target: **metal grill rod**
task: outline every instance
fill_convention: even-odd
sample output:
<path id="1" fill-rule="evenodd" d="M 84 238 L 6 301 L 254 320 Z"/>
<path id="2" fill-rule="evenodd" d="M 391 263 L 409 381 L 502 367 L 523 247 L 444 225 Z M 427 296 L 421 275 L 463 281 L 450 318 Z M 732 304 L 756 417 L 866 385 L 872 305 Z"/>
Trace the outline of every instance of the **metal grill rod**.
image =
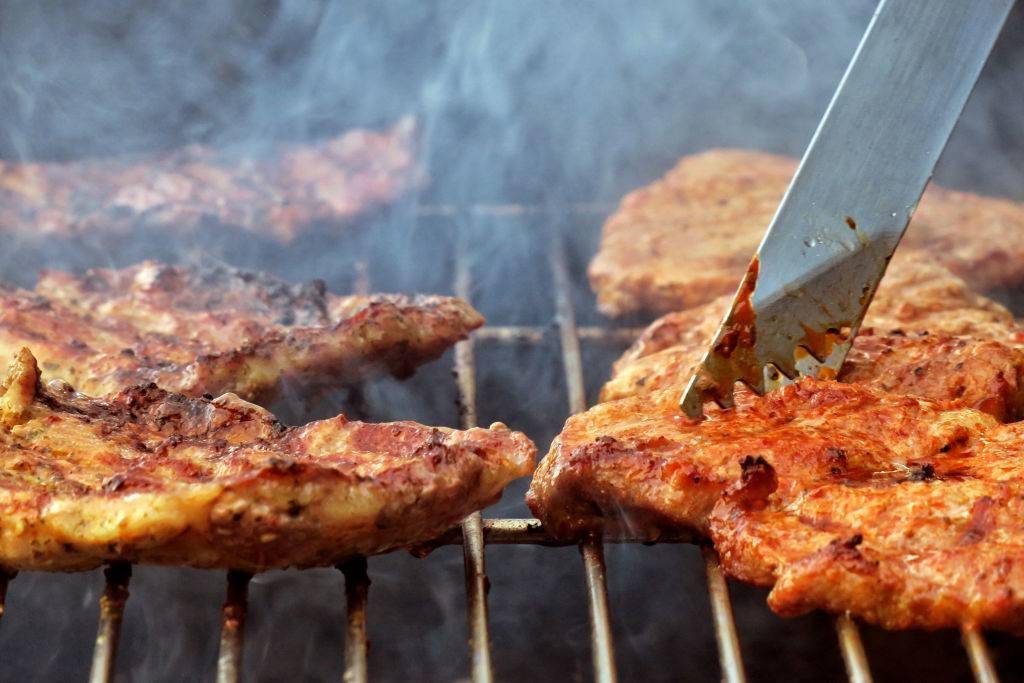
<path id="1" fill-rule="evenodd" d="M 600 539 L 589 539 L 580 544 L 580 550 L 584 563 L 586 583 L 590 607 L 591 625 L 595 679 L 600 683 L 612 683 L 617 677 L 614 659 L 614 650 L 610 622 L 610 614 L 608 605 L 603 545 Z"/>
<path id="2" fill-rule="evenodd" d="M 586 407 L 581 355 L 571 299 L 571 290 L 563 241 L 556 237 L 551 250 L 551 263 L 555 284 L 556 306 L 560 330 L 571 413 L 583 412 Z M 593 577 L 600 582 L 602 600 L 596 602 L 591 590 L 591 615 L 594 628 L 595 660 L 595 671 L 599 680 L 615 680 L 614 659 L 606 601 L 607 590 L 604 582 L 603 552 L 588 551 L 584 544 L 584 559 L 588 580 Z M 731 635 L 720 630 L 724 625 L 734 623 L 727 591 L 717 590 L 708 583 L 713 596 L 712 605 L 717 638 L 720 644 L 736 641 L 734 626 Z M 728 680 L 742 681 L 742 663 L 737 642 L 735 649 L 719 649 L 722 656 L 721 664 L 723 672 L 738 672 L 740 677 Z M 709 572 L 709 582 L 714 579 Z"/>
<path id="3" fill-rule="evenodd" d="M 473 337 L 477 342 L 529 343 L 539 343 L 543 341 L 549 332 L 549 328 L 534 326 L 487 326 L 474 331 Z M 577 327 L 577 335 L 581 339 L 612 344 L 629 344 L 636 340 L 643 332 L 645 328 L 611 328 L 595 326 Z"/>
<path id="4" fill-rule="evenodd" d="M 89 679 L 90 683 L 103 683 L 112 680 L 124 608 L 129 596 L 128 587 L 131 575 L 131 565 L 127 563 L 117 563 L 104 568 L 105 586 L 99 602 L 100 610 L 96 640 Z"/>
<path id="5" fill-rule="evenodd" d="M 556 233 L 550 250 L 552 272 L 555 285 L 556 311 L 561 344 L 570 413 L 579 413 L 587 409 L 580 348 L 571 296 L 571 289 L 562 237 Z M 592 650 L 595 679 L 601 683 L 613 683 L 617 678 L 614 656 L 614 650 L 607 599 L 607 591 L 603 547 L 600 539 L 593 538 L 585 541 L 580 547 L 588 590 L 592 636 Z"/>
<path id="6" fill-rule="evenodd" d="M 706 578 L 714 623 L 723 681 L 730 683 L 744 683 L 746 677 L 730 601 L 727 582 L 719 564 L 718 556 L 714 549 L 703 544 L 701 548 L 705 564 Z"/>
<path id="7" fill-rule="evenodd" d="M 222 609 L 222 627 L 217 666 L 217 683 L 237 683 L 241 678 L 245 620 L 247 611 L 248 586 L 252 577 L 250 573 L 232 570 L 227 573 L 227 597 Z"/>
<path id="8" fill-rule="evenodd" d="M 491 518 L 482 520 L 483 537 L 486 544 L 513 545 L 537 545 L 549 547 L 561 547 L 578 545 L 578 541 L 556 538 L 549 534 L 540 521 L 534 518 Z M 691 543 L 695 541 L 690 534 L 679 533 L 670 535 L 663 535 L 655 539 L 632 534 L 604 535 L 601 541 L 605 544 L 670 543 Z M 453 527 L 437 538 L 424 544 L 424 548 L 448 545 L 459 545 L 464 543 L 461 527 Z"/>
<path id="9" fill-rule="evenodd" d="M 487 580 L 485 567 L 482 516 L 478 511 L 465 519 L 461 526 L 472 666 L 472 680 L 476 683 L 489 683 L 493 680 L 488 623 Z M 476 427 L 478 422 L 476 397 L 475 366 L 473 338 L 457 343 L 455 350 L 455 371 L 460 403 L 462 427 L 466 429 Z M 456 249 L 456 263 L 454 289 L 456 294 L 467 301 L 471 301 L 471 276 L 466 254 L 465 238 L 460 229 Z"/>
<path id="10" fill-rule="evenodd" d="M 10 581 L 14 578 L 15 574 L 0 570 L 0 620 L 2 620 L 5 610 L 7 590 Z"/>
<path id="11" fill-rule="evenodd" d="M 343 678 L 344 683 L 366 683 L 368 676 L 367 656 L 368 644 L 366 625 L 367 621 L 366 616 L 370 581 L 367 574 L 367 563 L 365 558 L 359 557 L 350 560 L 340 566 L 345 578 L 346 610 L 345 668 Z"/>
<path id="12" fill-rule="evenodd" d="M 967 652 L 975 680 L 979 683 L 998 683 L 999 679 L 984 639 L 980 631 L 974 628 L 964 627 L 961 632 L 964 646 Z"/>
<path id="13" fill-rule="evenodd" d="M 852 683 L 871 683 L 872 677 L 857 625 L 847 613 L 835 618 L 835 626 L 837 631 L 840 647 L 849 678 Z"/>
<path id="14" fill-rule="evenodd" d="M 365 558 L 359 557 L 349 560 L 338 567 L 344 575 L 346 600 L 346 628 L 343 683 L 366 683 L 368 676 L 368 665 L 367 606 L 370 581 L 367 574 L 367 563 Z M 368 263 L 364 260 L 357 260 L 354 265 L 355 274 L 352 290 L 354 295 L 365 296 L 371 294 L 371 284 Z M 358 401 L 362 402 L 362 384 L 352 390 Z"/>

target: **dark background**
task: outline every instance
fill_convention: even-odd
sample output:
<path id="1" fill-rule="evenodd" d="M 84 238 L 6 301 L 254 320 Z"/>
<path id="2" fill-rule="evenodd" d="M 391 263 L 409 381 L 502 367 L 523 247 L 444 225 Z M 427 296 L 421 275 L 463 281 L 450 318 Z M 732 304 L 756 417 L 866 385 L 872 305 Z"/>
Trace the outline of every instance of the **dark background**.
<path id="1" fill-rule="evenodd" d="M 336 292 L 350 287 L 358 260 L 368 264 L 374 289 L 450 292 L 455 236 L 469 241 L 474 303 L 493 323 L 549 326 L 555 316 L 547 260 L 553 234 L 567 240 L 577 313 L 582 324 L 610 324 L 595 311 L 584 275 L 604 218 L 624 193 L 663 174 L 681 154 L 716 146 L 745 146 L 800 155 L 872 12 L 873 2 L 420 2 L 240 2 L 12 3 L 0 5 L 0 159 L 57 160 L 148 152 L 198 142 L 256 155 L 278 140 L 310 141 L 355 126 L 385 126 L 410 113 L 419 121 L 419 157 L 431 181 L 421 192 L 353 227 L 325 226 L 285 247 L 224 230 L 184 243 L 144 233 L 113 245 L 101 241 L 4 243 L 0 249 L 0 276 L 29 283 L 36 267 L 123 265 L 148 256 L 183 261 L 201 256 L 268 270 L 292 279 L 323 277 Z M 699 552 L 690 546 L 609 547 L 610 596 L 622 680 L 716 680 L 719 675 Z M 586 602 L 578 553 L 572 548 L 492 547 L 487 554 L 495 667 L 501 680 L 586 680 L 590 675 Z M 373 680 L 450 680 L 469 677 L 461 550 L 445 547 L 422 561 L 400 552 L 371 560 L 370 663 Z M 217 572 L 136 567 L 118 662 L 119 680 L 210 679 L 214 670 L 224 578 Z M 344 596 L 338 571 L 268 573 L 253 582 L 245 668 L 252 680 L 338 680 L 344 635 Z M 936 172 L 945 185 L 1024 199 L 1024 11 L 1017 7 Z M 0 678 L 11 681 L 82 679 L 88 670 L 102 576 L 90 573 L 72 576 L 25 574 L 13 581 L 0 631 Z M 532 347 L 482 345 L 478 352 L 481 423 L 499 419 L 528 432 L 543 451 L 566 415 L 566 397 L 557 334 Z M 833 680 L 844 675 L 830 620 L 820 615 L 781 621 L 764 607 L 764 591 L 732 586 L 747 671 L 758 680 Z M 403 383 L 380 381 L 365 388 L 365 405 L 354 404 L 345 390 L 313 403 L 296 394 L 273 408 L 293 423 L 346 410 L 375 419 L 410 418 L 457 425 L 450 356 Z M 877 680 L 969 680 L 970 673 L 956 634 L 889 634 L 866 628 L 865 641 Z M 620 349 L 589 342 L 583 346 L 591 400 Z M 1024 673 L 1018 640 L 990 637 L 999 668 L 1009 679 Z M 520 481 L 488 516 L 526 516 Z M 480 204 L 521 204 L 532 210 L 509 214 L 479 209 Z M 441 203 L 463 208 L 440 217 L 423 208 Z M 1020 310 L 1017 292 L 1002 292 L 1003 298 Z"/>

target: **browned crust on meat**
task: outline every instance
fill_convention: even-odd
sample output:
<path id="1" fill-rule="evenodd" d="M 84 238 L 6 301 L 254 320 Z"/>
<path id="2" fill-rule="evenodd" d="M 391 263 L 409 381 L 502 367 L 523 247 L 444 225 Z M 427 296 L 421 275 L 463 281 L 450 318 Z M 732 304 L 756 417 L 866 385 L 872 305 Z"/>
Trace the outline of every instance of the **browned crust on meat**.
<path id="1" fill-rule="evenodd" d="M 744 396 L 736 410 L 711 410 L 704 422 L 692 422 L 679 414 L 677 392 L 664 392 L 606 403 L 571 418 L 537 471 L 528 499 L 532 510 L 556 535 L 575 538 L 590 532 L 628 532 L 649 538 L 680 530 L 711 535 L 728 574 L 772 588 L 770 605 L 787 616 L 815 609 L 845 612 L 889 628 L 941 628 L 965 625 L 1021 632 L 1024 628 L 1024 554 L 1018 532 L 1024 525 L 1024 486 L 1020 482 L 1022 424 L 1002 424 L 981 412 L 854 385 L 807 379 L 763 397 Z"/>
<path id="2" fill-rule="evenodd" d="M 725 294 L 733 294 L 746 267 L 777 206 L 796 165 L 791 159 L 774 155 L 736 150 L 716 150 L 685 157 L 663 178 L 626 196 L 618 209 L 604 225 L 600 247 L 588 270 L 600 309 L 611 316 L 639 310 L 663 312 L 693 307 Z"/>
<path id="3" fill-rule="evenodd" d="M 497 500 L 508 481 L 529 473 L 536 450 L 527 438 L 502 426 L 461 431 L 406 422 L 367 424 L 338 417 L 297 427 L 284 427 L 264 410 L 228 394 L 211 401 L 166 392 L 151 385 L 128 388 L 104 401 L 90 398 L 57 381 L 41 386 L 34 357 L 23 349 L 0 389 L 0 563 L 5 569 L 80 570 L 117 560 L 259 571 L 274 567 L 331 565 L 349 556 L 375 553 L 431 539 L 468 514 Z"/>
<path id="4" fill-rule="evenodd" d="M 710 531 L 724 568 L 733 577 L 772 588 L 768 604 L 781 615 L 795 616 L 817 608 L 836 613 L 848 612 L 889 629 L 971 627 L 1024 631 L 1024 602 L 1019 595 L 1024 582 L 1024 548 L 1016 536 L 1024 518 L 1024 498 L 1017 465 L 1019 446 L 985 446 L 984 435 L 978 453 L 945 459 L 942 453 L 904 472 L 874 472 L 840 481 L 803 482 L 789 490 L 763 494 L 759 505 L 746 505 L 725 496 L 710 515 Z M 986 432 L 998 442 L 1021 437 L 1017 424 Z"/>
<path id="5" fill-rule="evenodd" d="M 405 377 L 420 364 L 435 358 L 483 323 L 483 318 L 462 299 L 434 296 L 377 295 L 344 297 L 329 294 L 320 280 L 296 286 L 272 277 L 221 266 L 175 266 L 146 262 L 120 270 L 96 269 L 80 277 L 53 271 L 44 273 L 34 292 L 14 289 L 0 290 L 0 354 L 12 354 L 26 344 L 37 354 L 45 379 L 59 378 L 92 395 L 104 395 L 135 384 L 153 382 L 166 389 L 194 396 L 232 392 L 247 398 L 266 400 L 284 383 L 296 381 L 306 390 L 362 379 L 382 371 Z"/>
<path id="6" fill-rule="evenodd" d="M 957 337 L 889 335 L 862 335 L 857 338 L 838 376 L 839 381 L 865 385 L 896 393 L 949 402 L 983 411 L 1002 421 L 1016 420 L 1024 416 L 1024 350 L 1001 342 Z M 677 347 L 672 347 L 624 365 L 602 389 L 601 401 L 610 401 L 668 390 L 681 391 L 701 356 L 701 351 Z M 737 386 L 737 392 L 746 393 L 746 388 Z"/>
<path id="7" fill-rule="evenodd" d="M 1016 419 L 1024 408 L 1019 381 L 1024 353 L 1020 348 L 1021 330 L 1009 310 L 971 290 L 964 282 L 921 252 L 901 249 L 892 262 L 867 313 L 862 331 L 839 378 L 936 400 L 957 400 L 964 406 L 980 408 L 1002 419 Z M 730 304 L 731 297 L 721 297 L 705 305 L 665 316 L 654 322 L 614 365 L 612 377 L 601 390 L 602 402 L 676 387 L 681 390 L 701 357 Z"/>
<path id="8" fill-rule="evenodd" d="M 394 200 L 419 181 L 413 154 L 414 121 L 406 118 L 387 131 L 355 130 L 307 145 L 282 145 L 263 158 L 235 158 L 199 144 L 147 158 L 90 160 L 61 163 L 24 163 L 0 161 L 0 225 L 4 231 L 33 235 L 60 236 L 129 234 L 142 226 L 171 233 L 190 233 L 212 222 L 288 242 L 318 221 L 346 222 L 359 213 Z"/>
<path id="9" fill-rule="evenodd" d="M 795 159 L 748 150 L 716 149 L 685 157 L 661 179 L 626 196 L 617 211 L 606 221 L 599 250 L 588 271 L 602 311 L 612 316 L 640 310 L 659 313 L 693 307 L 734 292 L 751 255 L 755 251 L 796 168 Z M 930 187 L 925 193 L 904 240 L 905 245 L 927 251 L 937 263 L 945 266 L 979 289 L 1016 284 L 1024 280 L 1024 206 L 1014 201 Z"/>
<path id="10" fill-rule="evenodd" d="M 1024 350 L 996 341 L 931 336 L 915 337 L 869 335 L 858 337 L 839 374 L 840 381 L 871 386 L 893 393 L 922 397 L 982 411 L 1003 422 L 1024 418 Z"/>
<path id="11" fill-rule="evenodd" d="M 688 530 L 706 532 L 706 517 L 720 494 L 738 475 L 735 465 L 748 455 L 763 455 L 781 472 L 811 476 L 826 475 L 837 467 L 845 472 L 851 452 L 859 457 L 916 459 L 954 442 L 967 424 L 996 424 L 992 417 L 979 412 L 842 383 L 805 380 L 760 398 L 747 392 L 738 396 L 740 407 L 731 411 L 708 407 L 708 418 L 702 422 L 689 421 L 679 410 L 679 394 L 675 389 L 603 403 L 570 418 L 535 473 L 528 500 L 534 513 L 558 536 L 574 537 L 586 532 L 628 530 L 654 536 L 664 531 Z M 644 516 L 665 522 L 647 526 L 627 511 L 642 510 Z"/>

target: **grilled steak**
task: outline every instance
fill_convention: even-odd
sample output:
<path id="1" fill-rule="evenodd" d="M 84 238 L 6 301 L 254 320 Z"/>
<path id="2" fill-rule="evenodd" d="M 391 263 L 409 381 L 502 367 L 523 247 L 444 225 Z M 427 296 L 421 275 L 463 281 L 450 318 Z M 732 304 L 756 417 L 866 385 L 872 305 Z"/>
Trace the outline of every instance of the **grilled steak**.
<path id="1" fill-rule="evenodd" d="M 727 573 L 773 588 L 770 605 L 785 615 L 817 608 L 844 611 L 890 628 L 936 628 L 967 624 L 1017 631 L 1024 629 L 1024 553 L 1014 535 L 1024 524 L 1024 494 L 1019 465 L 1024 434 L 1021 423 L 1005 425 L 978 411 L 848 384 L 807 379 L 762 397 L 744 395 L 735 410 L 710 409 L 704 422 L 688 421 L 679 411 L 677 390 L 609 402 L 570 418 L 537 472 L 528 497 L 532 511 L 557 535 L 571 538 L 590 531 L 631 532 L 654 540 L 665 532 L 682 530 L 712 536 Z"/>
<path id="2" fill-rule="evenodd" d="M 232 392 L 249 399 L 266 399 L 285 381 L 298 380 L 307 387 L 355 380 L 382 371 L 405 376 L 421 363 L 433 359 L 484 321 L 465 301 L 449 297 L 380 295 L 343 297 L 327 293 L 321 281 L 295 286 L 272 277 L 221 266 L 185 267 L 146 262 L 123 270 L 93 270 L 80 277 L 58 272 L 44 273 L 34 292 L 10 288 L 0 291 L 0 354 L 9 355 L 28 344 L 38 356 L 45 379 L 59 378 L 91 395 L 104 395 L 135 384 L 154 382 L 162 388 L 194 396 Z"/>
<path id="3" fill-rule="evenodd" d="M 368 424 L 337 417 L 292 428 L 284 427 L 265 410 L 228 394 L 212 401 L 166 392 L 151 385 L 128 388 L 104 401 L 86 397 L 59 380 L 41 385 L 35 360 L 27 349 L 20 352 L 0 390 L 0 562 L 5 569 L 80 570 L 117 560 L 253 570 L 281 567 L 331 565 L 349 556 L 381 552 L 432 538 L 465 516 L 497 500 L 507 482 L 530 472 L 536 450 L 526 437 L 497 423 L 488 429 L 459 431 L 407 422 Z"/>
<path id="4" fill-rule="evenodd" d="M 0 161 L 0 230 L 31 235 L 72 236 L 83 234 L 128 234 L 143 226 L 169 232 L 191 232 L 208 223 L 234 227 L 283 241 L 291 240 L 315 221 L 344 221 L 361 212 L 393 200 L 416 182 L 412 151 L 413 121 L 405 120 L 386 132 L 356 130 L 315 144 L 282 146 L 262 159 L 238 159 L 199 145 L 147 158 L 94 160 L 63 163 L 21 163 Z"/>
<path id="5" fill-rule="evenodd" d="M 924 254 L 901 250 L 893 261 L 869 309 L 864 325 L 839 376 L 844 381 L 867 384 L 891 391 L 938 400 L 955 400 L 965 407 L 976 407 L 1004 421 L 1024 416 L 1024 353 L 1021 332 L 1011 313 L 998 304 L 970 290 L 964 282 Z M 682 391 L 731 302 L 731 297 L 722 297 L 705 305 L 665 316 L 651 325 L 614 366 L 612 379 L 602 388 L 601 399 L 605 401 L 672 388 Z"/>
<path id="6" fill-rule="evenodd" d="M 605 224 L 600 248 L 590 267 L 590 278 L 602 310 L 612 316 L 639 310 L 661 313 L 697 306 L 725 294 L 733 294 L 774 213 L 796 167 L 796 160 L 752 151 L 716 150 L 685 157 L 664 178 L 627 196 Z M 950 268 L 979 290 L 1024 281 L 1024 206 L 1015 202 L 932 187 L 925 192 L 903 244 L 929 251 L 935 261 Z"/>

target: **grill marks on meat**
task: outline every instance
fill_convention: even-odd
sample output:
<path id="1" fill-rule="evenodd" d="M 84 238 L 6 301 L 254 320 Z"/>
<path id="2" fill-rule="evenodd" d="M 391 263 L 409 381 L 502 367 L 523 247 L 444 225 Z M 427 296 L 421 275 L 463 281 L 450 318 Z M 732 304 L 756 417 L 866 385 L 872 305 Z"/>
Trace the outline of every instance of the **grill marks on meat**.
<path id="1" fill-rule="evenodd" d="M 351 555 L 377 553 L 433 538 L 471 512 L 496 501 L 507 482 L 530 472 L 536 450 L 525 436 L 497 424 L 488 429 L 454 430 L 411 423 L 367 424 L 339 417 L 292 428 L 281 425 L 265 410 L 229 394 L 214 400 L 194 399 L 148 386 L 128 388 L 106 400 L 90 399 L 57 380 L 42 386 L 34 357 L 22 349 L 0 389 L 0 563 L 5 569 L 80 570 L 119 560 L 261 571 L 277 567 L 331 565 Z"/>
<path id="2" fill-rule="evenodd" d="M 0 163 L 0 229 L 9 232 L 66 237 L 86 234 L 129 234 L 142 225 L 170 232 L 193 232 L 209 222 L 237 228 L 287 242 L 317 221 L 343 221 L 376 206 L 392 201 L 417 182 L 413 153 L 414 122 L 407 118 L 385 132 L 356 130 L 314 144 L 282 146 L 263 159 L 235 159 L 199 144 L 150 158 L 78 161 L 66 163 Z"/>
<path id="3" fill-rule="evenodd" d="M 405 377 L 418 365 L 441 355 L 447 348 L 483 323 L 482 317 L 462 300 L 450 297 L 382 295 L 341 297 L 329 294 L 321 280 L 297 286 L 269 276 L 221 266 L 183 267 L 147 262 L 121 270 L 93 270 L 80 277 L 60 272 L 44 272 L 34 292 L 14 289 L 0 290 L 0 353 L 9 355 L 28 345 L 37 354 L 45 379 L 60 379 L 91 395 L 106 395 L 131 385 L 153 382 L 163 388 L 193 396 L 232 392 L 250 399 L 267 399 L 283 381 L 297 380 L 310 387 L 355 380 L 383 371 Z"/>
<path id="4" fill-rule="evenodd" d="M 604 226 L 600 248 L 589 269 L 590 278 L 602 310 L 612 316 L 640 310 L 659 313 L 693 307 L 733 293 L 762 237 L 795 170 L 795 159 L 752 151 L 720 149 L 684 157 L 663 179 L 628 195 Z M 926 190 L 902 244 L 928 251 L 936 262 L 949 268 L 980 290 L 1024 281 L 1024 206 L 1007 200 L 930 187 Z"/>
<path id="5" fill-rule="evenodd" d="M 797 614 L 816 608 L 846 612 L 890 628 L 939 628 L 965 624 L 1016 631 L 1024 631 L 1024 550 L 1018 533 L 1024 526 L 1024 492 L 1020 468 L 1024 424 L 1002 424 L 983 412 L 854 385 L 806 379 L 763 397 L 745 395 L 735 410 L 710 409 L 704 422 L 691 422 L 679 413 L 677 390 L 601 404 L 569 420 L 538 469 L 528 498 L 532 511 L 555 533 L 569 538 L 596 531 L 629 531 L 651 539 L 680 529 L 712 537 L 727 573 L 772 588 L 770 605 L 782 614 Z"/>
<path id="6" fill-rule="evenodd" d="M 1024 416 L 1024 351 L 1021 347 L 1021 331 L 1008 309 L 970 290 L 963 281 L 919 252 L 900 250 L 895 257 L 873 301 L 860 333 L 838 377 L 843 381 L 864 384 L 900 393 L 938 400 L 955 400 L 962 406 L 978 408 L 1006 421 Z M 708 304 L 665 316 L 651 325 L 614 365 L 612 377 L 601 391 L 603 402 L 673 388 L 682 391 L 731 302 L 731 297 L 722 297 Z"/>

